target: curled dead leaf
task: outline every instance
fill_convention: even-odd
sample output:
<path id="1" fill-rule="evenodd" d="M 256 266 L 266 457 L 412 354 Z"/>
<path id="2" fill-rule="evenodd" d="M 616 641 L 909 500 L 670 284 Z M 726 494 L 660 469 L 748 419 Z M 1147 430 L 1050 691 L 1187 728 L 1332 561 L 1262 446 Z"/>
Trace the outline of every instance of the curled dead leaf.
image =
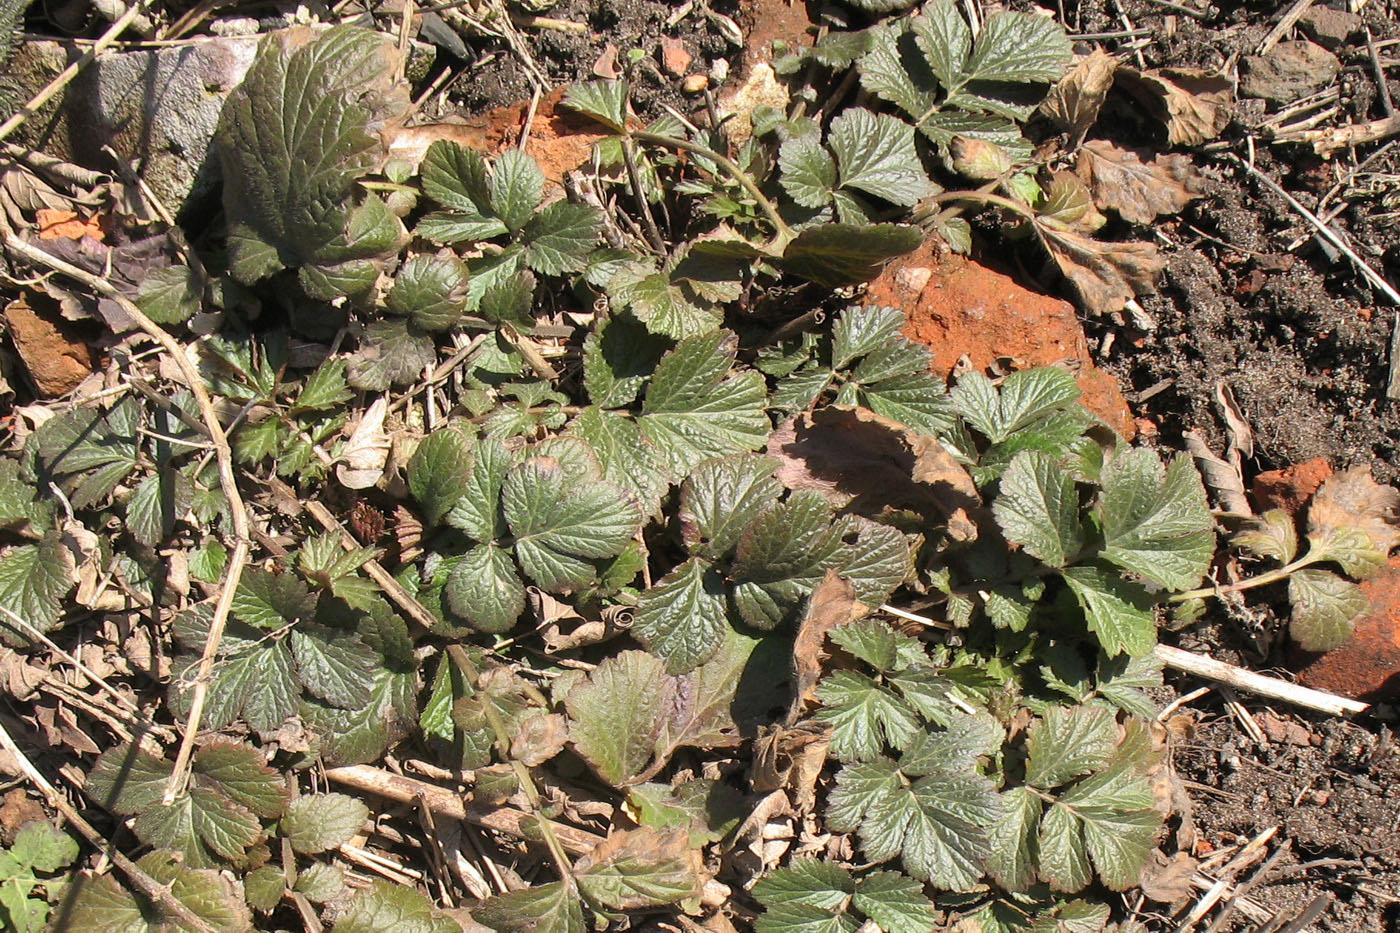
<path id="1" fill-rule="evenodd" d="M 1362 530 L 1381 553 L 1387 555 L 1400 543 L 1400 491 L 1391 486 L 1376 483 L 1370 474 L 1369 468 L 1358 466 L 1333 475 L 1326 479 L 1309 504 L 1307 519 L 1309 535 L 1322 536 L 1338 528 L 1349 527 Z"/>
<path id="2" fill-rule="evenodd" d="M 1159 215 L 1178 213 L 1202 191 L 1201 180 L 1190 160 L 1184 155 L 1174 154 L 1149 157 L 1146 153 L 1122 148 L 1102 139 L 1084 143 L 1078 154 L 1076 170 L 1100 208 L 1115 210 L 1128 222 L 1148 225 Z"/>
<path id="3" fill-rule="evenodd" d="M 1140 883 L 1144 894 L 1153 901 L 1169 904 L 1182 902 L 1193 893 L 1192 879 L 1199 865 L 1197 860 L 1185 852 L 1178 852 L 1169 858 L 1159 850 L 1153 850 L 1144 866 Z"/>
<path id="4" fill-rule="evenodd" d="M 1060 229 L 1038 220 L 1034 228 L 1062 271 L 1082 298 L 1086 310 L 1096 314 L 1105 314 L 1122 310 L 1126 302 L 1138 295 L 1152 292 L 1157 277 L 1165 267 L 1165 261 L 1154 244 L 1143 242 L 1117 242 L 1099 241 L 1081 233 Z"/>
<path id="5" fill-rule="evenodd" d="M 1118 61 L 1114 56 L 1101 49 L 1096 49 L 1088 55 L 1080 58 L 1055 86 L 1040 107 L 1040 112 L 1061 128 L 1069 131 L 1074 140 L 1080 139 L 1097 120 L 1102 106 L 1113 83 Z"/>
<path id="6" fill-rule="evenodd" d="M 1226 76 L 1201 69 L 1162 69 L 1150 71 L 1139 71 L 1129 68 L 1118 68 L 1115 83 L 1145 107 L 1154 117 L 1166 126 L 1168 142 L 1174 145 L 1200 145 L 1217 137 L 1230 120 L 1230 105 L 1232 101 L 1232 81 Z"/>
<path id="7" fill-rule="evenodd" d="M 511 740 L 510 756 L 529 767 L 536 767 L 551 759 L 561 751 L 568 739 L 568 726 L 564 717 L 554 712 L 529 717 L 520 724 Z"/>
<path id="8" fill-rule="evenodd" d="M 1183 434 L 1184 443 L 1207 487 L 1211 490 L 1220 506 L 1230 513 L 1247 516 L 1254 514 L 1246 493 L 1243 478 L 1238 466 L 1216 455 L 1198 433 L 1186 430 Z"/>

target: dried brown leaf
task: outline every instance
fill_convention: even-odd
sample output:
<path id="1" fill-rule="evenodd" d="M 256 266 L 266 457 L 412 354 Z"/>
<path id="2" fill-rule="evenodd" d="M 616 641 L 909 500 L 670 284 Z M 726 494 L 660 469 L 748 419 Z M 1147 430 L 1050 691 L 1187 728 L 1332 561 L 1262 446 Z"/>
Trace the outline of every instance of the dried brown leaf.
<path id="1" fill-rule="evenodd" d="M 1198 861 L 1185 852 L 1177 852 L 1170 858 L 1159 850 L 1154 850 L 1145 865 L 1140 883 L 1144 894 L 1153 901 L 1170 904 L 1181 902 L 1192 894 L 1192 879 L 1199 865 Z"/>
<path id="2" fill-rule="evenodd" d="M 1146 153 L 1122 148 L 1102 139 L 1086 142 L 1079 152 L 1076 168 L 1079 177 L 1084 181 L 1100 208 L 1116 210 L 1127 222 L 1149 225 L 1158 215 L 1179 213 L 1201 191 L 1201 181 L 1190 160 L 1182 154 L 1161 155 L 1150 159 Z"/>
<path id="3" fill-rule="evenodd" d="M 536 767 L 551 759 L 562 750 L 568 738 L 568 728 L 566 719 L 559 714 L 549 713 L 529 717 L 520 724 L 511 740 L 510 756 L 528 767 Z"/>
<path id="4" fill-rule="evenodd" d="M 382 476 L 391 448 L 391 442 L 384 428 L 388 400 L 386 396 L 381 396 L 374 401 L 361 418 L 351 435 L 341 455 L 341 462 L 337 467 L 336 474 L 342 485 L 352 489 L 364 489 L 374 486 Z"/>
<path id="5" fill-rule="evenodd" d="M 1060 229 L 1038 220 L 1035 229 L 1062 272 L 1071 282 L 1081 297 L 1086 310 L 1096 314 L 1105 314 L 1122 310 L 1127 300 L 1152 291 L 1157 277 L 1165 267 L 1165 261 L 1154 244 L 1143 242 L 1113 242 L 1099 241 L 1077 232 Z"/>
<path id="6" fill-rule="evenodd" d="M 1074 139 L 1080 139 L 1097 120 L 1100 110 L 1113 83 L 1118 64 L 1117 58 L 1101 49 L 1095 49 L 1092 53 L 1079 59 L 1052 90 L 1040 107 L 1040 112 L 1061 128 L 1069 131 Z"/>
<path id="7" fill-rule="evenodd" d="M 576 874 L 590 880 L 583 882 L 584 888 L 604 897 L 609 908 L 616 910 L 635 910 L 699 896 L 705 877 L 703 859 L 700 850 L 690 847 L 690 828 L 681 826 L 664 832 L 648 827 L 614 832 L 587 854 L 578 859 L 574 866 Z"/>
<path id="8" fill-rule="evenodd" d="M 793 645 L 793 665 L 796 677 L 796 690 L 788 721 L 791 725 L 799 719 L 823 671 L 823 662 L 827 656 L 825 649 L 826 636 L 833 629 L 850 623 L 868 612 L 868 608 L 857 602 L 853 586 L 834 570 L 829 570 L 810 596 Z"/>
<path id="9" fill-rule="evenodd" d="M 1400 542 L 1400 493 L 1393 486 L 1378 484 L 1373 480 L 1368 467 L 1354 467 L 1327 478 L 1313 498 L 1308 508 L 1307 523 L 1309 535 L 1321 537 L 1338 528 L 1349 527 L 1362 530 L 1381 553 L 1388 555 Z"/>
<path id="10" fill-rule="evenodd" d="M 1200 69 L 1163 69 L 1145 72 L 1120 67 L 1117 73 L 1117 84 L 1151 112 L 1153 116 L 1165 125 L 1169 144 L 1192 146 L 1214 140 L 1229 122 L 1232 97 L 1232 83 L 1227 76 Z"/>
<path id="11" fill-rule="evenodd" d="M 952 458 L 937 439 L 914 432 L 903 425 L 863 408 L 832 406 L 799 415 L 782 424 L 770 438 L 766 452 L 780 461 L 777 477 L 789 490 L 815 490 L 836 508 L 874 515 L 885 508 L 908 509 L 922 514 L 948 516 L 961 509 L 974 516 L 982 509 L 981 497 L 966 470 Z"/>

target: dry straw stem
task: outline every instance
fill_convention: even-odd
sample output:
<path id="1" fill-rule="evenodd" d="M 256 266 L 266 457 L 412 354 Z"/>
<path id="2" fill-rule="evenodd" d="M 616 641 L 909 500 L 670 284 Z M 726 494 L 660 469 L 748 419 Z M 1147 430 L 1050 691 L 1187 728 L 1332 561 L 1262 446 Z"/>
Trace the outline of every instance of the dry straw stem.
<path id="1" fill-rule="evenodd" d="M 139 0 L 127 9 L 82 56 L 69 65 L 48 84 L 37 93 L 18 111 L 0 126 L 0 140 L 6 139 L 33 114 L 68 85 L 79 72 L 115 41 L 126 28 L 143 15 L 151 0 Z"/>
<path id="2" fill-rule="evenodd" d="M 113 846 L 83 817 L 34 765 L 13 740 L 4 726 L 0 723 L 0 747 L 14 758 L 21 771 L 42 794 L 48 806 L 56 811 L 95 847 L 103 852 L 131 881 L 134 886 L 178 920 L 184 929 L 198 933 L 218 933 L 171 894 L 169 889 L 158 882 Z"/>
<path id="3" fill-rule="evenodd" d="M 1348 715 L 1364 713 L 1371 709 L 1369 704 L 1305 687 L 1276 678 L 1266 676 L 1213 659 L 1166 645 L 1157 645 L 1155 655 L 1169 668 L 1227 685 L 1260 696 L 1284 701 L 1305 708 L 1334 715 Z"/>
<path id="4" fill-rule="evenodd" d="M 208 686 L 235 592 L 249 556 L 250 532 L 246 507 L 238 489 L 230 447 L 211 400 L 196 369 L 179 343 L 115 288 L 111 282 L 50 255 L 10 233 L 6 233 L 4 240 L 7 249 L 33 263 L 62 274 L 116 302 L 144 333 L 162 347 L 176 365 L 196 401 L 205 429 L 215 450 L 220 487 L 227 501 L 233 528 L 233 547 L 192 689 L 190 710 L 163 801 L 167 806 L 183 788 L 193 747 L 207 697 Z"/>

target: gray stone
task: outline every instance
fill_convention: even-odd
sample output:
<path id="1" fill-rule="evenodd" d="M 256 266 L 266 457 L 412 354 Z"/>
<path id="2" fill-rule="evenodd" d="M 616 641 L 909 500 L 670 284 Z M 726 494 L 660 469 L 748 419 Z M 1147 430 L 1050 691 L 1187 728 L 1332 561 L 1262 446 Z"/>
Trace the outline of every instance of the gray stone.
<path id="1" fill-rule="evenodd" d="M 210 145 L 225 98 L 241 81 L 253 61 L 258 45 L 256 39 L 214 38 L 171 48 L 103 54 L 79 76 L 67 96 L 70 147 L 74 160 L 94 166 L 106 163 L 100 149 L 106 144 L 139 168 L 143 179 L 170 210 L 178 212 L 188 201 L 204 198 L 214 189 L 218 175 Z"/>
<path id="2" fill-rule="evenodd" d="M 1278 43 L 1268 54 L 1246 56 L 1241 62 L 1240 92 L 1242 96 L 1260 98 L 1278 104 L 1290 103 L 1328 85 L 1335 80 L 1341 69 L 1341 64 L 1337 57 L 1319 45 L 1305 40 Z"/>
<path id="3" fill-rule="evenodd" d="M 1363 18 L 1357 14 L 1324 6 L 1315 6 L 1304 12 L 1298 22 L 1300 28 L 1310 39 L 1327 49 L 1333 51 L 1346 44 L 1349 38 L 1361 32 L 1364 22 Z"/>

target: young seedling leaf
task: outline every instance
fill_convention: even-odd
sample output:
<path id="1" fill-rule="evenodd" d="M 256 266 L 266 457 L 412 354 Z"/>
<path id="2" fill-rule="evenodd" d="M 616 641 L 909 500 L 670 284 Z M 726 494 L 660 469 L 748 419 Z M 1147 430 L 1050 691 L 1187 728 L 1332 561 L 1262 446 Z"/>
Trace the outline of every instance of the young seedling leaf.
<path id="1" fill-rule="evenodd" d="M 1214 552 L 1214 530 L 1204 488 L 1188 454 L 1179 454 L 1164 468 L 1154 451 L 1139 449 L 1122 452 L 1107 464 L 1101 478 L 1102 491 L 1100 506 L 1105 542 L 1102 556 L 1119 566 L 1172 590 L 1187 590 L 1197 586 L 1209 568 Z"/>
<path id="2" fill-rule="evenodd" d="M 33 631 L 15 622 L 16 617 L 41 633 L 51 631 L 60 621 L 63 598 L 72 590 L 74 583 L 71 571 L 74 559 L 55 533 L 47 536 L 39 544 L 17 546 L 0 556 L 0 637 L 9 645 L 20 647 L 33 644 Z"/>
<path id="3" fill-rule="evenodd" d="M 1335 648 L 1352 638 L 1356 619 L 1370 608 L 1366 597 L 1359 586 L 1327 571 L 1308 568 L 1296 571 L 1288 577 L 1288 589 L 1292 610 L 1289 629 L 1290 636 L 1304 651 L 1323 652 Z"/>

